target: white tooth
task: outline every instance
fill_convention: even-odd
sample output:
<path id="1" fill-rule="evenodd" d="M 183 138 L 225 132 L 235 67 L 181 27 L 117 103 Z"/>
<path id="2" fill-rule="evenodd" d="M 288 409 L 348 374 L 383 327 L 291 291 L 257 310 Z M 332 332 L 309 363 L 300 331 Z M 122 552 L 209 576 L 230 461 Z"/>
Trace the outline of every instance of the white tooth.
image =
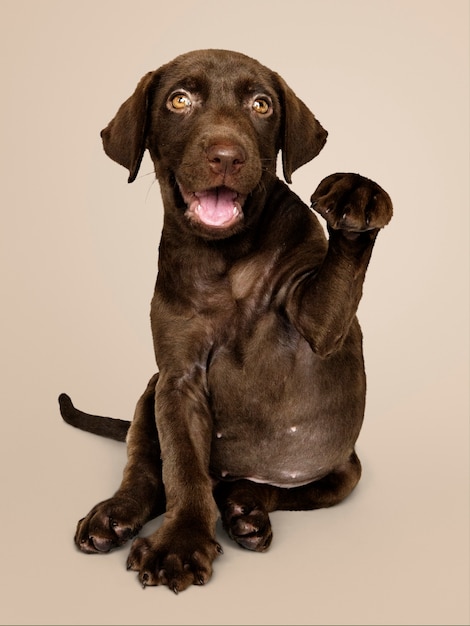
<path id="1" fill-rule="evenodd" d="M 234 216 L 238 214 L 238 210 L 236 206 L 234 206 L 233 209 L 233 214 Z"/>
<path id="2" fill-rule="evenodd" d="M 198 205 L 195 212 L 198 213 L 200 212 L 201 208 L 202 208 L 200 204 L 198 204 Z"/>

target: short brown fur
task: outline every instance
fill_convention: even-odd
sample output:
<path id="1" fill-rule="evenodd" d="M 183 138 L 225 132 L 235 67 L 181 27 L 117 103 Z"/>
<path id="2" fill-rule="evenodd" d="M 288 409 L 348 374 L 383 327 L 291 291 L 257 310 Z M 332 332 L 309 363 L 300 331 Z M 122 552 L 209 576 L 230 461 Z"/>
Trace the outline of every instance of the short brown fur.
<path id="1" fill-rule="evenodd" d="M 276 157 L 281 150 L 285 181 L 290 182 L 293 171 L 316 156 L 326 142 L 326 131 L 280 76 L 245 55 L 221 50 L 204 50 L 186 54 L 145 76 L 102 133 L 106 154 L 129 170 L 129 183 L 135 179 L 145 150 L 149 150 L 161 188 L 165 213 L 159 253 L 159 270 L 151 308 L 151 323 L 158 370 L 139 401 L 132 424 L 94 417 L 76 410 L 67 396 L 59 398 L 64 419 L 81 428 L 123 440 L 127 432 L 128 461 L 120 488 L 113 497 L 95 506 L 79 523 L 74 541 L 83 552 L 103 553 L 128 541 L 152 518 L 165 512 L 164 524 L 152 535 L 134 540 L 127 563 L 144 585 L 166 585 L 176 592 L 210 579 L 213 559 L 222 551 L 214 533 L 219 511 L 228 534 L 244 548 L 266 551 L 273 537 L 268 513 L 277 509 L 312 509 L 331 506 L 341 501 L 355 488 L 362 470 L 354 448 L 363 420 L 366 389 L 360 326 L 355 318 L 365 275 L 377 234 L 393 216 L 390 198 L 376 183 L 356 174 L 333 174 L 322 181 L 312 196 L 312 207 L 327 221 L 328 241 L 315 214 L 276 176 Z M 227 212 L 226 196 L 233 197 L 233 216 Z"/>

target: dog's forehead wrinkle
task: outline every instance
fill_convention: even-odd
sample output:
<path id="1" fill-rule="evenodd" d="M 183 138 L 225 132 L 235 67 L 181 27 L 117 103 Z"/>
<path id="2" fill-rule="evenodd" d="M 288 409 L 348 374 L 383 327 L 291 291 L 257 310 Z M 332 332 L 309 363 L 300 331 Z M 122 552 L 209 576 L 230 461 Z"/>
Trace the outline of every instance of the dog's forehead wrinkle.
<path id="1" fill-rule="evenodd" d="M 241 54 L 237 55 L 220 56 L 216 53 L 225 51 L 215 51 L 215 58 L 203 56 L 198 58 L 183 56 L 176 60 L 175 64 L 165 73 L 164 82 L 167 89 L 176 88 L 186 89 L 204 95 L 208 91 L 223 98 L 233 94 L 244 95 L 268 90 L 272 92 L 275 88 L 272 72 L 254 60 Z"/>

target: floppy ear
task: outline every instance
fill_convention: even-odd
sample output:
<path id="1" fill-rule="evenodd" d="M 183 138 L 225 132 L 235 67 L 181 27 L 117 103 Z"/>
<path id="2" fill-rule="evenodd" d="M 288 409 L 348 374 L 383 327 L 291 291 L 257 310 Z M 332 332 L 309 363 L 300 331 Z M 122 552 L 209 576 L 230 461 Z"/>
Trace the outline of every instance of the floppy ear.
<path id="1" fill-rule="evenodd" d="M 292 183 L 291 176 L 296 169 L 314 158 L 324 146 L 328 134 L 304 103 L 299 99 L 280 76 L 276 74 L 276 78 L 278 82 L 282 108 L 281 137 L 281 146 L 284 177 L 287 183 Z"/>
<path id="2" fill-rule="evenodd" d="M 140 81 L 133 95 L 122 104 L 116 115 L 106 128 L 101 131 L 101 135 L 105 152 L 112 159 L 129 170 L 129 184 L 135 180 L 145 151 L 149 117 L 149 107 L 152 95 L 159 78 L 159 71 L 148 72 Z"/>

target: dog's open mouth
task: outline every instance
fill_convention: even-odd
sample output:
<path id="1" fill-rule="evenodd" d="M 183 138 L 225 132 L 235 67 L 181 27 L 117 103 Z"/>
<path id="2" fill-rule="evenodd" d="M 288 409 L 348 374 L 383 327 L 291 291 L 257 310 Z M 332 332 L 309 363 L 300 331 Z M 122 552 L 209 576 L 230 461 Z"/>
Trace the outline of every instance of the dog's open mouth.
<path id="1" fill-rule="evenodd" d="M 180 189 L 184 200 L 187 206 L 187 215 L 190 219 L 208 227 L 225 229 L 230 227 L 240 220 L 243 216 L 243 212 L 242 207 L 246 197 L 233 190 L 223 186 L 196 192 L 186 192 L 180 185 Z"/>

